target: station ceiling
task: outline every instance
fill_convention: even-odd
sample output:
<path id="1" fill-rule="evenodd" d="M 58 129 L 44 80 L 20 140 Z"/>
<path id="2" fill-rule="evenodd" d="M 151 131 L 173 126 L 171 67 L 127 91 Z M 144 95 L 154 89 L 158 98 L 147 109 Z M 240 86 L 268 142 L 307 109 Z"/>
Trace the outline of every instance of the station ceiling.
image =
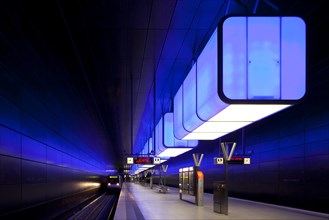
<path id="1" fill-rule="evenodd" d="M 45 87 L 54 89 L 47 95 L 63 101 L 56 111 L 70 112 L 80 126 L 88 127 L 86 117 L 92 118 L 94 126 L 98 127 L 94 138 L 101 139 L 95 150 L 108 154 L 108 164 L 119 166 L 123 164 L 125 155 L 138 153 L 150 136 L 155 125 L 162 115 L 172 109 L 172 100 L 188 71 L 219 22 L 225 14 L 288 15 L 302 16 L 307 22 L 309 32 L 316 33 L 310 36 L 316 47 L 321 47 L 321 43 L 329 39 L 327 34 L 318 34 L 324 28 L 329 29 L 321 22 L 329 19 L 326 10 L 327 0 L 309 0 L 305 1 L 295 0 L 138 0 L 58 0 L 37 1 L 12 0 L 0 2 L 0 21 L 1 27 L 0 38 L 7 45 L 5 49 L 11 48 L 12 59 L 4 57 L 1 65 L 12 70 L 20 80 L 29 82 L 35 92 L 42 96 Z M 309 59 L 310 63 L 314 64 L 325 57 L 327 46 L 322 46 L 321 52 L 315 52 L 315 48 L 308 50 L 312 55 Z M 32 69 L 37 69 L 42 67 L 42 71 L 24 71 L 20 74 L 22 68 L 32 64 Z M 71 123 L 73 119 L 61 120 L 61 123 Z"/>

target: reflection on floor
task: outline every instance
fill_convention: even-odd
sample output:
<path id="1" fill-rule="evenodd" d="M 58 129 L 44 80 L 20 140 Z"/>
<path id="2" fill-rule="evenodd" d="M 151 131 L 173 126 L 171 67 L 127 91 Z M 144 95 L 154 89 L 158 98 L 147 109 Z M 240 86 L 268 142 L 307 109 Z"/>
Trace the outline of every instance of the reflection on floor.
<path id="1" fill-rule="evenodd" d="M 306 220 L 329 219 L 329 214 L 312 212 L 267 204 L 232 198 L 229 198 L 229 214 L 225 215 L 213 212 L 213 194 L 204 193 L 204 206 L 197 206 L 193 204 L 194 200 L 192 196 L 183 195 L 184 200 L 180 200 L 179 197 L 178 189 L 172 188 L 166 193 L 159 193 L 155 187 L 151 190 L 149 186 L 143 186 L 136 183 L 124 183 L 120 196 L 114 219 L 118 220 L 129 219 L 157 219 L 161 220 L 166 219 L 230 219 L 235 220 L 239 219 L 244 220 Z"/>

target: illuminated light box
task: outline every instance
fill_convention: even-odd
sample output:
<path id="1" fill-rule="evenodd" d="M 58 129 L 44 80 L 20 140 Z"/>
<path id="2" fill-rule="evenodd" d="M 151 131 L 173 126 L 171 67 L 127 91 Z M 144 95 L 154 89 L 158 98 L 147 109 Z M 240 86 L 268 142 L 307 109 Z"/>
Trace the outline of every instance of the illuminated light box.
<path id="1" fill-rule="evenodd" d="M 175 114 L 183 118 L 175 124 L 175 135 L 182 139 L 215 139 L 291 106 L 303 98 L 306 91 L 306 54 L 305 23 L 301 18 L 295 17 L 229 17 L 224 20 L 221 26 L 213 34 L 198 58 L 176 95 L 174 100 L 175 104 Z"/>
<path id="2" fill-rule="evenodd" d="M 157 155 L 162 158 L 166 158 L 175 157 L 188 151 L 192 149 L 198 145 L 198 141 L 196 140 L 181 140 L 175 137 L 174 134 L 174 115 L 171 111 L 171 113 L 166 113 L 160 120 L 156 127 L 156 135 L 157 145 L 156 143 L 157 149 Z"/>
<path id="3" fill-rule="evenodd" d="M 176 139 L 183 139 L 183 138 L 191 140 L 201 140 L 216 139 L 220 135 L 224 135 L 228 132 L 212 132 L 214 131 L 206 132 L 191 132 L 199 126 L 192 127 L 194 125 L 198 125 L 204 122 L 197 117 L 195 113 L 196 103 L 196 86 L 195 77 L 196 73 L 195 70 L 195 66 L 193 66 L 183 84 L 180 88 L 176 94 L 174 98 L 174 130 L 174 135 Z M 184 96 L 182 95 L 184 90 Z"/>
<path id="4" fill-rule="evenodd" d="M 183 93 L 182 95 L 183 90 L 183 86 L 180 86 L 180 87 L 176 94 L 174 98 L 174 136 L 178 139 L 183 139 L 189 132 L 185 130 L 185 129 L 183 126 Z"/>
<path id="5" fill-rule="evenodd" d="M 149 138 L 148 143 L 148 152 L 151 153 L 153 149 L 153 138 L 151 138 L 153 137 Z"/>
<path id="6" fill-rule="evenodd" d="M 146 142 L 143 147 L 143 148 L 140 152 L 141 155 L 146 155 L 148 150 L 148 143 Z"/>
<path id="7" fill-rule="evenodd" d="M 142 150 L 140 152 L 141 155 L 146 155 L 150 154 L 153 149 L 152 140 L 152 138 L 149 138 L 144 145 Z"/>
<path id="8" fill-rule="evenodd" d="M 300 18 L 296 17 L 229 17 L 224 21 L 221 35 L 222 49 L 221 54 L 222 59 L 219 59 L 219 63 L 222 68 L 220 77 L 219 92 L 222 97 L 231 100 L 290 100 L 292 101 L 301 99 L 305 95 L 306 75 L 306 30 L 304 21 Z"/>
<path id="9" fill-rule="evenodd" d="M 198 141 L 196 140 L 183 140 L 179 139 L 174 136 L 174 114 L 171 112 L 167 112 L 169 113 L 164 114 L 163 119 L 163 146 L 167 147 L 195 147 L 198 145 Z"/>

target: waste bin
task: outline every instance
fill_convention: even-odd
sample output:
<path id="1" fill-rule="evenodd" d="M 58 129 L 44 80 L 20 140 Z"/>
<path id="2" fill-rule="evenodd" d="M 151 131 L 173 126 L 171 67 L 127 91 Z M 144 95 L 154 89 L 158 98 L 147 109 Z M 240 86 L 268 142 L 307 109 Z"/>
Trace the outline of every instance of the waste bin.
<path id="1" fill-rule="evenodd" d="M 213 202 L 214 212 L 216 212 L 222 214 L 228 215 L 228 190 L 225 182 L 223 181 L 217 181 L 213 183 Z"/>

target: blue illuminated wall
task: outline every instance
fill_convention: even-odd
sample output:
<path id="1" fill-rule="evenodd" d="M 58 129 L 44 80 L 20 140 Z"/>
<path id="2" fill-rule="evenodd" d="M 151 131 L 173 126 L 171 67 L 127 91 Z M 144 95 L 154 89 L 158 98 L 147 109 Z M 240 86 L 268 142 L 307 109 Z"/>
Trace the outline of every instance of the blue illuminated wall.
<path id="1" fill-rule="evenodd" d="M 97 127 L 91 123 L 92 116 L 83 112 L 83 105 L 78 97 L 72 98 L 71 94 L 55 75 L 47 74 L 47 80 L 43 81 L 29 72 L 16 73 L 1 66 L 0 74 L 0 214 L 48 201 L 53 199 L 62 197 L 91 188 L 96 188 L 99 181 L 98 175 L 104 174 L 105 166 L 104 161 L 107 154 L 100 149 L 101 144 L 98 140 Z M 73 105 L 80 106 L 82 109 L 72 107 Z M 38 67 L 42 70 L 42 64 Z M 38 74 L 43 72 L 37 70 Z"/>

